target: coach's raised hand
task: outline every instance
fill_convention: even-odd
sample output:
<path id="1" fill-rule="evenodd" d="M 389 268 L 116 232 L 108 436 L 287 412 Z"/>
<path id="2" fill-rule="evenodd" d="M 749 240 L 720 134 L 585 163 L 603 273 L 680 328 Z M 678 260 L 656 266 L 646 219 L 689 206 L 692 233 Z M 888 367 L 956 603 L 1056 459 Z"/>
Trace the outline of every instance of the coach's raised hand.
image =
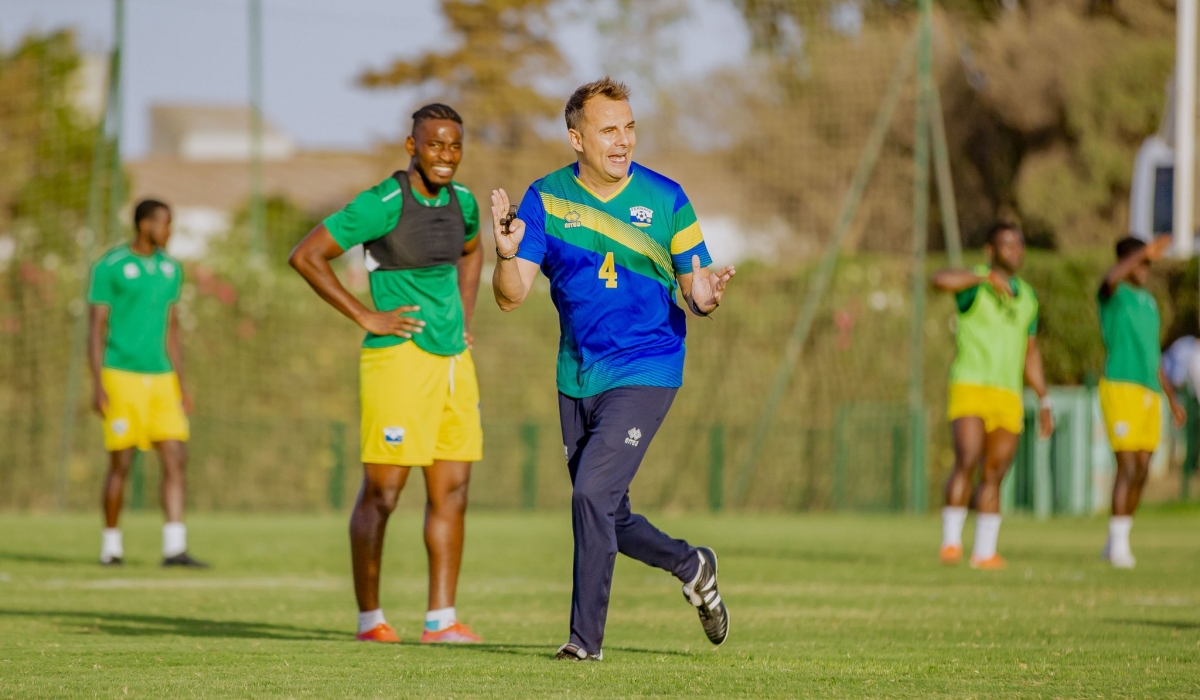
<path id="1" fill-rule="evenodd" d="M 510 200 L 504 189 L 498 189 L 492 191 L 491 200 L 492 204 L 491 209 L 493 221 L 493 229 L 498 257 L 507 259 L 515 255 L 518 251 L 525 232 L 525 223 L 516 217 L 509 222 L 506 232 L 505 221 L 510 209 Z"/>
<path id="2" fill-rule="evenodd" d="M 693 255 L 689 301 L 693 312 L 699 315 L 706 315 L 712 313 L 719 305 L 728 282 L 736 273 L 734 266 L 729 266 L 713 271 L 701 266 L 701 261 L 699 255 Z"/>

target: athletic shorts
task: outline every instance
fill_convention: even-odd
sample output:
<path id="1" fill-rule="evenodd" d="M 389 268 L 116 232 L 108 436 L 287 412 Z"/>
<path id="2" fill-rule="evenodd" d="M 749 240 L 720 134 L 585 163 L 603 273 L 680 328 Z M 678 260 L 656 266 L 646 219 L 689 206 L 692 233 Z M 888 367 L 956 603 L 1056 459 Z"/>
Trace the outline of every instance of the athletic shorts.
<path id="1" fill-rule="evenodd" d="M 172 440 L 185 441 L 189 440 L 189 423 L 183 408 L 181 392 L 177 375 L 173 372 L 151 374 L 104 368 L 101 372 L 101 381 L 108 398 L 108 406 L 104 416 L 105 448 L 111 452 L 136 447 L 141 450 L 149 450 L 154 443 Z"/>
<path id="2" fill-rule="evenodd" d="M 1111 381 L 1102 379 L 1099 384 L 1099 398 L 1111 446 L 1115 452 L 1152 452 L 1158 447 L 1161 431 L 1162 408 L 1159 393 L 1138 383 Z"/>
<path id="3" fill-rule="evenodd" d="M 1024 423 L 1024 409 L 1021 395 L 1007 389 L 979 385 L 956 383 L 950 385 L 947 416 L 950 421 L 966 417 L 977 417 L 983 419 L 985 431 L 989 433 L 1001 429 L 1013 434 L 1023 433 Z"/>
<path id="4" fill-rule="evenodd" d="M 406 466 L 429 466 L 436 460 L 473 462 L 482 459 L 482 433 L 479 402 L 479 391 L 473 361 L 469 351 L 453 356 L 441 356 L 425 352 L 412 341 L 385 348 L 363 348 L 360 361 L 361 439 L 361 458 L 364 463 Z"/>

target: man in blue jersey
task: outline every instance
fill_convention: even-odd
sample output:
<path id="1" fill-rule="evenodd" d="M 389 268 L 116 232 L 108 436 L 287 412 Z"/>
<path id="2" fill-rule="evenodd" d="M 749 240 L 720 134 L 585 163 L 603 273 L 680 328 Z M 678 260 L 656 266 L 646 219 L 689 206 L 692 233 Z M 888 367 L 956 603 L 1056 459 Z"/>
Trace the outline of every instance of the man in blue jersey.
<path id="1" fill-rule="evenodd" d="M 688 307 L 696 316 L 708 316 L 718 307 L 734 267 L 709 271 L 711 262 L 690 201 L 677 183 L 632 161 L 636 140 L 628 87 L 608 77 L 578 88 L 566 103 L 565 118 L 577 162 L 532 183 L 514 220 L 509 218 L 509 198 L 503 189 L 492 193 L 492 211 L 498 260 L 492 280 L 499 307 L 507 312 L 522 304 L 540 268 L 550 280 L 552 299 L 560 316 L 561 336 L 557 367 L 560 417 L 569 472 L 573 483 L 574 578 L 569 642 L 558 649 L 558 660 L 600 660 L 615 557 L 618 552 L 670 572 L 683 582 L 683 595 L 697 610 L 710 642 L 720 645 L 728 633 L 728 615 L 717 590 L 717 558 L 712 550 L 669 537 L 631 510 L 627 491 L 647 449 L 682 383 L 686 321 L 675 295 L 677 285 Z"/>

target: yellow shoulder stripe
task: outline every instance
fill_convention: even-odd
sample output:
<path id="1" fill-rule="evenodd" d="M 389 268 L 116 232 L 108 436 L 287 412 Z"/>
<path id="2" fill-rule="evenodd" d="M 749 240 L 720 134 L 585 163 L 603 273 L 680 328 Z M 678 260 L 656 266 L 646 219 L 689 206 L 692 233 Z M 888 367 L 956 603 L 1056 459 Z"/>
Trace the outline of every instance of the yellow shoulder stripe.
<path id="1" fill-rule="evenodd" d="M 675 255 L 686 252 L 702 242 L 703 238 L 698 222 L 693 223 L 672 237 L 670 254 Z"/>
<path id="2" fill-rule="evenodd" d="M 585 205 L 568 201 L 543 192 L 541 198 L 545 211 L 556 218 L 565 220 L 568 214 L 577 214 L 579 225 L 614 241 L 650 259 L 662 269 L 669 277 L 673 268 L 669 253 L 645 232 L 604 212 Z"/>

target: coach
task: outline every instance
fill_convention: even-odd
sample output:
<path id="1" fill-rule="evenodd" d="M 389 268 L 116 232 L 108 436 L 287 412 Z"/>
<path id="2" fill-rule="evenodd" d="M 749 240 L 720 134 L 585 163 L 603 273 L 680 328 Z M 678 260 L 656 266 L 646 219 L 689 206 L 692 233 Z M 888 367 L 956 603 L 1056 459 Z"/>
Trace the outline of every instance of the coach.
<path id="1" fill-rule="evenodd" d="M 616 552 L 673 573 L 683 584 L 684 597 L 697 608 L 709 641 L 721 645 L 728 633 L 728 616 L 717 590 L 717 558 L 712 550 L 673 539 L 631 511 L 627 489 L 682 383 L 686 320 L 676 301 L 676 285 L 693 314 L 705 317 L 716 311 L 734 267 L 709 272 L 710 259 L 691 204 L 677 183 L 632 161 L 636 136 L 627 86 L 607 78 L 577 88 L 566 104 L 568 135 L 578 161 L 531 184 L 513 221 L 506 222 L 510 199 L 503 189 L 492 193 L 492 212 L 498 260 L 493 277 L 494 296 L 502 310 L 513 310 L 523 302 L 540 268 L 550 280 L 552 299 L 560 315 L 561 338 L 557 365 L 560 417 L 567 462 L 573 485 L 574 578 L 569 641 L 559 649 L 556 659 L 600 660 Z"/>

